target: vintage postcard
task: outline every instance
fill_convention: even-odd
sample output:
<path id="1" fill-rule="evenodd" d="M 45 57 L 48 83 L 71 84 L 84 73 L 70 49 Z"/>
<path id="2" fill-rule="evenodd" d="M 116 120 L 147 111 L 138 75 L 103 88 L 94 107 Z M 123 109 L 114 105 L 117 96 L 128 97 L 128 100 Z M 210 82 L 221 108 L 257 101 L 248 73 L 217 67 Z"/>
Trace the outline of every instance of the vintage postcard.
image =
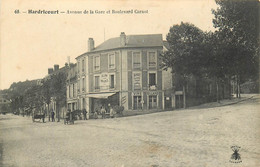
<path id="1" fill-rule="evenodd" d="M 260 167 L 259 52 L 259 0 L 151 0 L 114 0 L 110 1 L 100 0 L 95 1 L 85 0 L 1 0 L 0 5 L 0 166 L 7 167 L 84 167 L 204 167 L 235 166 Z"/>

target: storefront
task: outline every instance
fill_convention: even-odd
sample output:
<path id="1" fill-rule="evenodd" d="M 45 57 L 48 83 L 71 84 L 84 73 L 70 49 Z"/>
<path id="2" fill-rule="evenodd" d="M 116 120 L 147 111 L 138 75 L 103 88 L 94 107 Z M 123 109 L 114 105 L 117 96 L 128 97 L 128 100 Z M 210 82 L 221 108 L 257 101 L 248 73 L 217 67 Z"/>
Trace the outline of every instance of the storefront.
<path id="1" fill-rule="evenodd" d="M 89 100 L 89 109 L 90 113 L 94 112 L 95 111 L 100 111 L 100 110 L 102 106 L 105 107 L 106 111 L 108 111 L 110 106 L 113 107 L 119 105 L 119 92 L 107 92 L 109 93 L 101 92 L 103 93 L 90 94 L 86 95 Z"/>

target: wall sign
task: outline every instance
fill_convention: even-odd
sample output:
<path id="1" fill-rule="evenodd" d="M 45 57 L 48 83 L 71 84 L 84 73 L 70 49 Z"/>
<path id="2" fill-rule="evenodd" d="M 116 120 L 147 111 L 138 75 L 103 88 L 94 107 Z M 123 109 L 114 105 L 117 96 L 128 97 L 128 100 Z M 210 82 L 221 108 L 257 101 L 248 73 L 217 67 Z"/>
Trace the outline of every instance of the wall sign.
<path id="1" fill-rule="evenodd" d="M 134 73 L 133 76 L 133 80 L 134 90 L 140 90 L 141 88 L 141 73 Z"/>
<path id="2" fill-rule="evenodd" d="M 100 76 L 100 90 L 108 90 L 109 88 L 109 77 L 108 73 L 102 73 Z"/>
<path id="3" fill-rule="evenodd" d="M 141 92 L 133 92 L 133 95 L 136 96 L 141 96 Z"/>
<path id="4" fill-rule="evenodd" d="M 157 95 L 159 93 L 155 91 L 150 91 L 146 93 L 149 95 Z"/>

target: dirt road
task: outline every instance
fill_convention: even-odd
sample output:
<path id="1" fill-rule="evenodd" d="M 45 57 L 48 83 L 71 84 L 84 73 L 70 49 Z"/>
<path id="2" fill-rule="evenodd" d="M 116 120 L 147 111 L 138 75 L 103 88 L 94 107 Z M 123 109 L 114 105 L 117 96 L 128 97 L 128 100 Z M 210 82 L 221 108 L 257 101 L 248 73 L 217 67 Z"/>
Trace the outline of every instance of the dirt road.
<path id="1" fill-rule="evenodd" d="M 11 115 L 0 115 L 0 166 L 25 167 L 62 167 L 66 166 L 73 167 L 83 166 L 98 167 L 129 167 L 149 167 L 196 166 L 201 167 L 238 166 L 249 167 L 260 166 L 260 104 L 258 95 L 253 98 L 237 104 L 227 106 L 211 108 L 197 108 L 184 110 L 180 110 L 128 117 L 112 119 L 98 120 L 76 121 L 74 125 L 65 125 L 61 122 L 33 123 L 31 118 Z M 242 162 L 235 164 L 230 162 L 231 156 L 233 152 L 230 147 L 234 145 L 241 146 L 239 152 Z"/>

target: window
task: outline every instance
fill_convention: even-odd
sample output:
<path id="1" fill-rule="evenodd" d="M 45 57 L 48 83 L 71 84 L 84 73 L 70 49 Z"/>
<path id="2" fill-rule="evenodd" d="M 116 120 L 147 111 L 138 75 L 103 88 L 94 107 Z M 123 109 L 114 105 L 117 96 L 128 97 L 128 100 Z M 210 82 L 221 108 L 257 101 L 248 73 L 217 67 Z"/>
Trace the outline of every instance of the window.
<path id="1" fill-rule="evenodd" d="M 93 81 L 95 81 L 94 86 L 95 84 L 95 89 L 100 89 L 100 77 L 99 76 L 95 76 L 95 80 Z"/>
<path id="2" fill-rule="evenodd" d="M 69 84 L 69 91 L 68 94 L 69 92 L 69 97 L 71 97 L 71 86 Z"/>
<path id="3" fill-rule="evenodd" d="M 110 87 L 111 89 L 115 88 L 114 81 L 115 83 L 114 79 L 114 75 L 110 75 Z"/>
<path id="4" fill-rule="evenodd" d="M 156 57 L 155 52 L 149 52 L 149 56 L 148 54 L 149 58 L 149 68 L 155 68 L 156 66 Z"/>
<path id="5" fill-rule="evenodd" d="M 80 80 L 78 80 L 77 84 L 78 94 L 80 90 L 80 82 L 79 84 Z"/>
<path id="6" fill-rule="evenodd" d="M 75 84 L 71 85 L 73 86 L 72 89 L 73 94 L 72 92 L 73 95 L 71 96 L 75 97 Z"/>
<path id="7" fill-rule="evenodd" d="M 134 52 L 133 55 L 133 68 L 140 68 L 141 66 L 141 57 L 140 52 Z"/>
<path id="8" fill-rule="evenodd" d="M 82 72 L 84 72 L 85 68 L 85 62 L 83 58 L 82 63 Z"/>
<path id="9" fill-rule="evenodd" d="M 141 96 L 136 96 L 132 97 L 134 98 L 134 104 L 133 109 L 135 110 L 142 109 L 142 105 L 141 100 L 142 102 Z"/>
<path id="10" fill-rule="evenodd" d="M 109 54 L 109 69 L 114 69 L 115 67 L 115 55 L 113 54 Z"/>
<path id="11" fill-rule="evenodd" d="M 82 91 L 85 91 L 85 78 L 82 78 Z"/>
<path id="12" fill-rule="evenodd" d="M 149 73 L 149 88 L 151 89 L 155 89 L 156 85 L 156 73 Z"/>
<path id="13" fill-rule="evenodd" d="M 95 56 L 94 59 L 94 71 L 96 71 L 100 70 L 100 56 Z"/>
<path id="14" fill-rule="evenodd" d="M 155 95 L 156 96 L 153 95 L 151 96 L 149 96 L 149 109 L 153 109 L 157 108 L 157 96 Z"/>
<path id="15" fill-rule="evenodd" d="M 78 61 L 78 74 L 80 71 L 80 61 Z"/>

